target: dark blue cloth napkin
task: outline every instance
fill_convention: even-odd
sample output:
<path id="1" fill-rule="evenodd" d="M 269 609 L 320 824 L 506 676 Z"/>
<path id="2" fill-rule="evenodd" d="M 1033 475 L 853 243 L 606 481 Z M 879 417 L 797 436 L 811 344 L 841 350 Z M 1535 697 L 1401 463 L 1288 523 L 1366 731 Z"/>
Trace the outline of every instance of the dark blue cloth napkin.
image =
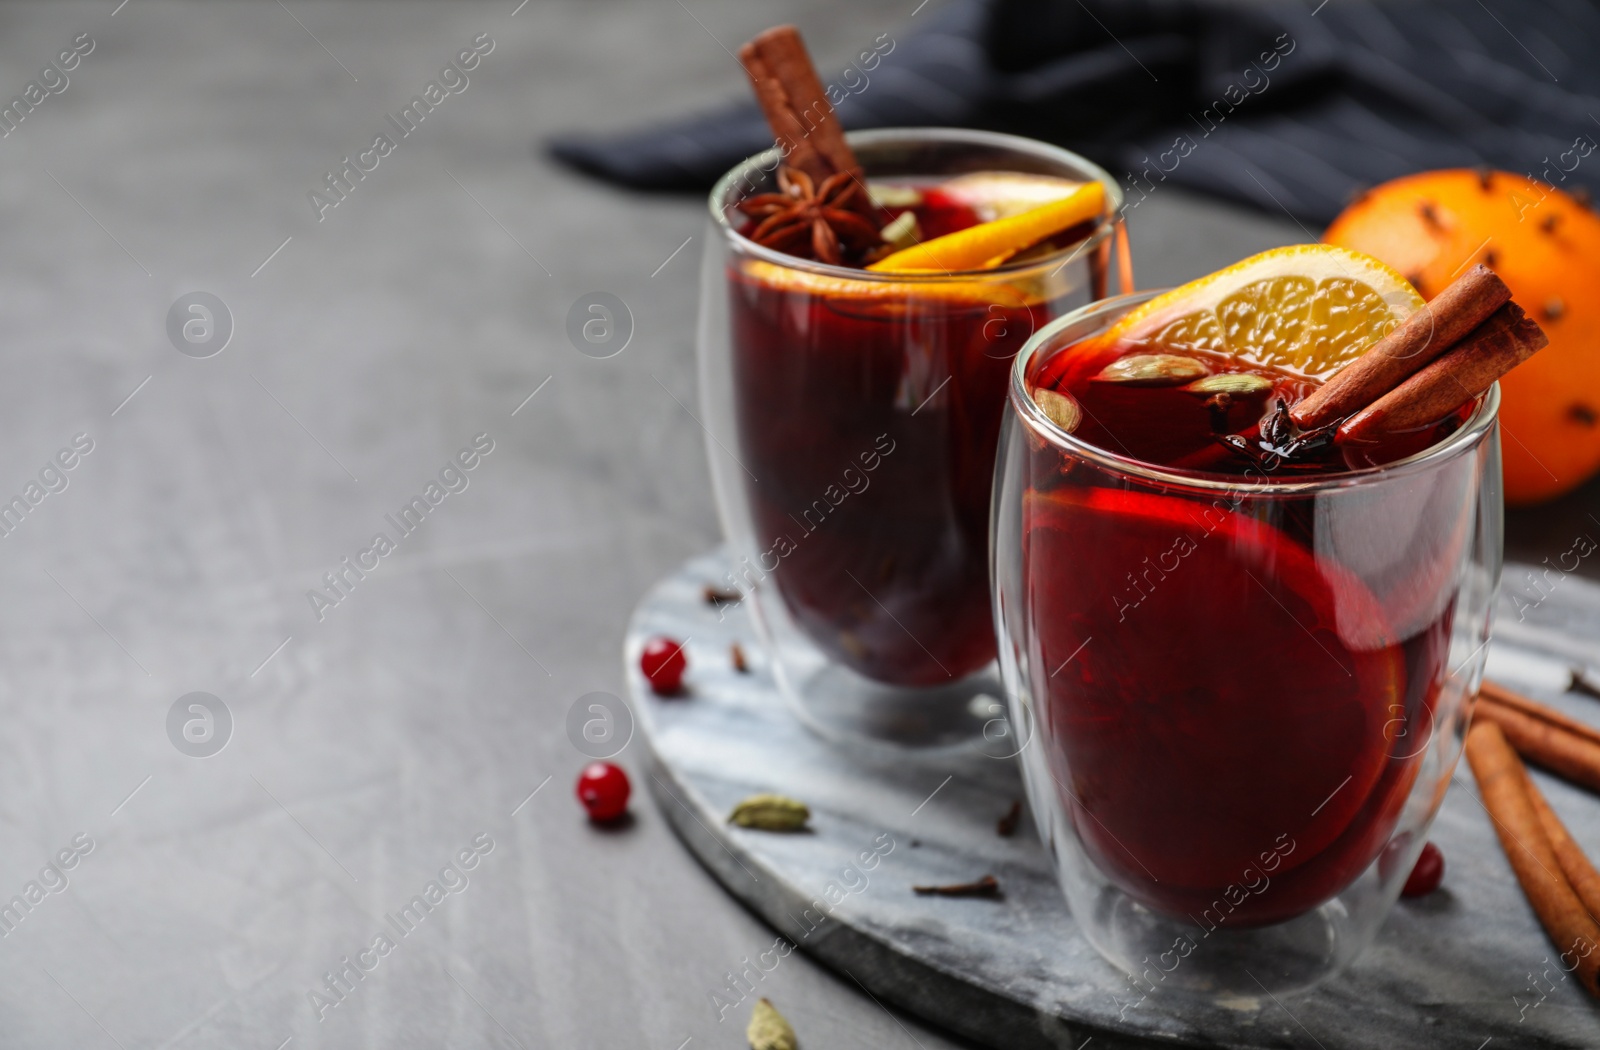
<path id="1" fill-rule="evenodd" d="M 1203 0 L 959 0 L 916 16 L 906 28 L 863 41 L 847 67 L 820 69 L 845 127 L 966 126 L 1014 132 L 1062 144 L 1100 162 L 1122 183 L 1131 207 L 1162 183 L 1183 185 L 1319 224 L 1329 221 L 1358 190 L 1399 175 L 1434 168 L 1487 166 L 1527 175 L 1572 191 L 1600 184 L 1600 7 L 1590 0 L 1312 0 L 1243 3 Z M 577 169 L 635 188 L 703 190 L 737 161 L 770 145 L 771 136 L 753 100 L 618 136 L 562 135 L 548 143 L 553 155 Z M 729 91 L 748 96 L 742 81 Z"/>

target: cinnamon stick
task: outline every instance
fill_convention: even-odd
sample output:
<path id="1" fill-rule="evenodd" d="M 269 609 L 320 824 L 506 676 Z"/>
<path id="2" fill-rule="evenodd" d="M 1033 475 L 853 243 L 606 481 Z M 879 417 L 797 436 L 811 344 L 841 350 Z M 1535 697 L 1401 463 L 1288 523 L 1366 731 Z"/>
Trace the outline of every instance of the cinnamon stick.
<path id="1" fill-rule="evenodd" d="M 1546 334 L 1514 303 L 1505 303 L 1458 344 L 1402 382 L 1396 388 L 1347 419 L 1338 429 L 1338 440 L 1347 443 L 1374 443 L 1388 435 L 1416 430 L 1439 421 L 1489 388 L 1496 380 L 1549 343 Z"/>
<path id="2" fill-rule="evenodd" d="M 1479 689 L 1479 698 L 1511 708 L 1600 745 L 1600 730 L 1563 714 L 1551 707 L 1521 695 L 1493 681 L 1484 680 Z"/>
<path id="3" fill-rule="evenodd" d="M 818 183 L 833 173 L 831 165 L 816 149 L 809 139 L 783 85 L 752 42 L 741 48 L 740 59 L 750 79 L 753 89 L 781 151 L 787 147 L 782 163 L 803 171 Z"/>
<path id="4" fill-rule="evenodd" d="M 1585 989 L 1600 997 L 1600 929 L 1569 881 L 1532 800 L 1526 771 L 1496 724 L 1485 722 L 1475 725 L 1467 736 L 1466 757 L 1479 786 L 1480 798 L 1491 817 L 1504 852 L 1537 917 L 1560 954 L 1561 967 L 1574 974 Z"/>
<path id="5" fill-rule="evenodd" d="M 1524 769 L 1525 788 L 1542 828 L 1550 842 L 1565 877 L 1582 903 L 1590 918 L 1600 924 L 1600 873 L 1588 859 Z"/>
<path id="6" fill-rule="evenodd" d="M 1550 717 L 1540 717 L 1501 703 L 1481 694 L 1476 710 L 1476 721 L 1495 724 L 1517 750 L 1530 761 L 1575 783 L 1600 792 L 1600 744 L 1586 733 L 1575 732 Z"/>
<path id="7" fill-rule="evenodd" d="M 1330 379 L 1291 410 L 1292 422 L 1307 430 L 1355 412 L 1372 403 L 1467 336 L 1512 298 L 1510 290 L 1492 270 L 1479 263 Z"/>
<path id="8" fill-rule="evenodd" d="M 760 104 L 777 139 L 780 150 L 788 148 L 784 163 L 805 172 L 817 183 L 840 171 L 860 172 L 860 165 L 848 143 L 798 30 L 792 25 L 781 25 L 766 30 L 742 46 L 739 54 Z"/>

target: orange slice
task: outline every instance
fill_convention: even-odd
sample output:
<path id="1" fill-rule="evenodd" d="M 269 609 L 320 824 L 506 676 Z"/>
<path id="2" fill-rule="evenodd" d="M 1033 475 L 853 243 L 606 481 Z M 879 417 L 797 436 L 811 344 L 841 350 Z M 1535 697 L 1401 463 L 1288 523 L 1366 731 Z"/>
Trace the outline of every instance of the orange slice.
<path id="1" fill-rule="evenodd" d="M 1026 601 L 1038 634 L 1031 642 L 1060 675 L 1046 686 L 1053 711 L 1072 731 L 1061 745 L 1079 783 L 1095 785 L 1081 801 L 1095 812 L 1079 831 L 1125 871 L 1124 888 L 1143 883 L 1148 903 L 1173 906 L 1192 888 L 1229 885 L 1281 830 L 1298 844 L 1272 879 L 1308 861 L 1319 865 L 1369 848 L 1358 829 L 1379 818 L 1361 815 L 1394 755 L 1404 712 L 1405 662 L 1382 606 L 1359 577 L 1332 559 L 1321 557 L 1246 511 L 1205 511 L 1204 523 L 1188 498 L 1094 486 L 1071 486 L 1026 494 L 1022 510 L 1033 584 Z M 1188 537 L 1182 569 L 1146 592 L 1128 587 L 1120 551 L 1176 548 L 1174 537 Z M 1248 656 L 1214 642 L 1207 630 L 1195 630 L 1196 609 L 1229 609 L 1230 624 L 1251 640 Z M 1151 638 L 1161 638 L 1164 667 L 1143 675 L 1137 669 L 1151 658 Z M 1269 894 L 1252 907 L 1268 914 L 1285 903 Z M 1217 775 L 1225 768 L 1249 769 L 1245 777 Z M 1124 594 L 1137 598 L 1137 610 L 1121 609 Z"/>
<path id="2" fill-rule="evenodd" d="M 906 280 L 886 279 L 886 275 L 865 274 L 858 280 L 831 274 L 816 274 L 758 259 L 741 259 L 734 270 L 739 280 L 767 290 L 822 299 L 844 311 L 901 314 L 929 309 L 981 309 L 992 306 L 1014 309 L 1037 306 L 1067 293 L 1072 287 L 1072 275 L 1041 270 L 1007 275 L 971 275 L 909 274 Z"/>
<path id="3" fill-rule="evenodd" d="M 1327 376 L 1354 358 L 1423 305 L 1424 300 L 1400 273 L 1371 256 L 1326 244 L 1304 244 L 1269 250 L 1157 297 L 1123 317 L 1106 336 L 1170 351 L 1207 351 L 1234 355 L 1315 378 Z"/>
<path id="4" fill-rule="evenodd" d="M 1059 281 L 1043 274 L 1023 275 L 1007 282 L 994 278 L 967 279 L 955 278 L 939 280 L 936 273 L 922 272 L 915 274 L 921 280 L 854 279 L 786 267 L 756 259 L 744 259 L 737 266 L 745 277 L 762 286 L 786 292 L 806 294 L 833 302 L 871 303 L 888 305 L 924 302 L 982 306 L 991 304 L 1006 307 L 1034 305 L 1062 293 Z"/>
<path id="5" fill-rule="evenodd" d="M 1105 210 L 1105 188 L 1097 181 L 1082 184 L 1065 197 L 992 222 L 984 223 L 930 240 L 890 255 L 866 268 L 874 272 L 949 273 L 994 267 L 1017 253 L 1079 223 L 1099 217 Z"/>

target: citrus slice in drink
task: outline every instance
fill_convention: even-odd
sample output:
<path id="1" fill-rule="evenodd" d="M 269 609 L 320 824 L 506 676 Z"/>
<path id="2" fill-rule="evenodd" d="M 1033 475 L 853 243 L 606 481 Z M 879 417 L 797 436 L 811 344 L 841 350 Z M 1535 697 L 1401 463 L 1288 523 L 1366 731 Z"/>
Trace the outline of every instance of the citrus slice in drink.
<path id="1" fill-rule="evenodd" d="M 1323 877 L 1347 882 L 1377 854 L 1388 828 L 1367 829 L 1388 794 L 1384 785 L 1407 701 L 1404 655 L 1379 603 L 1360 579 L 1335 562 L 1311 553 L 1277 528 L 1228 505 L 1119 489 L 1069 486 L 1025 497 L 1023 517 L 1028 605 L 1039 721 L 1084 844 L 1144 903 L 1178 915 L 1250 883 L 1249 903 L 1231 897 L 1232 925 L 1251 925 L 1303 911 L 1328 896 Z M 1255 899 L 1264 877 L 1274 885 L 1273 894 Z"/>
<path id="2" fill-rule="evenodd" d="M 1006 280 L 917 273 L 904 280 L 888 280 L 882 275 L 864 275 L 862 279 L 813 272 L 756 259 L 740 259 L 732 273 L 753 295 L 765 290 L 813 297 L 835 305 L 843 312 L 867 312 L 874 316 L 899 316 L 932 310 L 1002 308 L 1036 306 L 1049 300 L 1051 294 L 1062 294 L 1048 274 L 1025 273 Z"/>
<path id="3" fill-rule="evenodd" d="M 895 253 L 868 266 L 869 271 L 891 273 L 951 273 L 996 267 L 1017 254 L 1070 228 L 1101 218 L 1105 209 L 1105 189 L 1098 181 L 1079 185 L 1065 196 L 990 222 L 986 222 L 934 238 Z"/>
<path id="4" fill-rule="evenodd" d="M 1424 300 L 1400 273 L 1369 255 L 1329 245 L 1307 244 L 1271 249 L 1156 297 L 1123 317 L 1105 336 L 1151 346 L 1162 352 L 1206 351 L 1236 355 L 1315 378 L 1326 377 L 1356 357 L 1424 304 Z"/>

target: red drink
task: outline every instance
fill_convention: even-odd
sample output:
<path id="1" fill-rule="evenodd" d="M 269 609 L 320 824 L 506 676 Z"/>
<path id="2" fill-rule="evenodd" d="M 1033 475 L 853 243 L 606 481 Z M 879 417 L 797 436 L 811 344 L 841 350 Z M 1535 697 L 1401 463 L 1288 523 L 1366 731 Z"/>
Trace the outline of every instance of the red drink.
<path id="1" fill-rule="evenodd" d="M 1292 450 L 1283 410 L 1315 389 L 1316 381 L 1221 354 L 1184 353 L 1189 364 L 1145 361 L 1151 350 L 1099 337 L 1030 361 L 1027 383 L 1046 412 L 1072 423 L 1075 438 L 1117 454 L 1225 482 L 1269 483 L 1246 493 L 1234 484 L 1149 484 L 1098 470 L 1036 435 L 1028 435 L 1021 521 L 1022 593 L 1039 735 L 1067 817 L 1094 863 L 1139 903 L 1209 929 L 1257 926 L 1303 914 L 1345 888 L 1384 850 L 1414 784 L 1448 672 L 1447 659 L 1477 480 L 1466 470 L 1331 497 L 1294 484 L 1408 456 L 1449 436 L 1477 406 L 1432 429 L 1369 450 L 1355 462 L 1326 435 L 1312 435 Z"/>
<path id="2" fill-rule="evenodd" d="M 1150 463 L 1179 469 L 1241 476 L 1261 471 L 1284 476 L 1334 473 L 1393 462 L 1424 450 L 1457 429 L 1470 413 L 1465 408 L 1434 428 L 1390 437 L 1380 445 L 1354 448 L 1333 443 L 1331 432 L 1304 443 L 1292 457 L 1271 457 L 1259 442 L 1269 439 L 1278 401 L 1290 408 L 1317 388 L 1318 381 L 1239 356 L 1187 349 L 1177 360 L 1197 364 L 1207 374 L 1193 380 L 1177 376 L 1125 379 L 1105 378 L 1110 365 L 1152 360 L 1152 348 L 1099 336 L 1080 343 L 1039 364 L 1034 386 L 1070 396 L 1083 410 L 1074 435 L 1093 445 Z M 1236 435 L 1261 455 L 1244 454 L 1217 439 Z M 1160 373 L 1158 361 L 1144 371 Z M 1219 377 L 1233 377 L 1244 382 L 1232 383 Z M 1134 370 L 1122 367 L 1123 376 Z"/>
<path id="3" fill-rule="evenodd" d="M 745 488 L 762 563 L 795 623 L 827 657 L 875 681 L 900 686 L 929 686 L 956 681 L 986 666 L 996 655 L 989 592 L 988 523 L 995 454 L 1011 358 L 1035 329 L 1064 310 L 1068 284 L 1044 270 L 939 278 L 830 277 L 736 256 L 728 267 L 732 381 L 739 460 L 754 478 Z M 973 207 L 924 183 L 915 210 L 924 239 L 955 231 L 980 221 Z M 1085 228 L 1056 242 L 1080 241 Z"/>

